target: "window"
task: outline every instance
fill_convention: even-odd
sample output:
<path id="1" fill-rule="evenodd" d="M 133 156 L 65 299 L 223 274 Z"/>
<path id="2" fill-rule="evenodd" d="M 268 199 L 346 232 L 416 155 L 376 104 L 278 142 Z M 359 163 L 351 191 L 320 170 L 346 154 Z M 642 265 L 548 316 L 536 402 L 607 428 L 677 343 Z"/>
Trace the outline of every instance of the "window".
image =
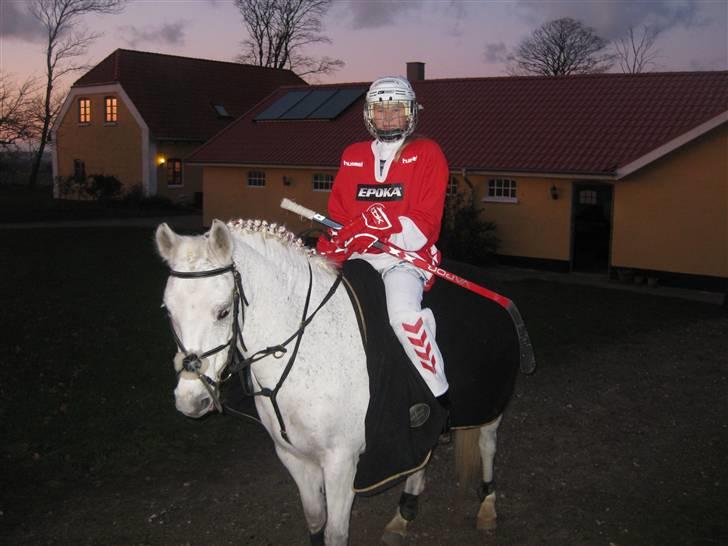
<path id="1" fill-rule="evenodd" d="M 116 123 L 118 120 L 118 103 L 116 97 L 105 97 L 104 101 L 105 103 L 105 115 L 104 119 L 105 123 Z"/>
<path id="2" fill-rule="evenodd" d="M 259 171 L 249 171 L 247 179 L 247 185 L 254 187 L 265 187 L 265 172 Z"/>
<path id="3" fill-rule="evenodd" d="M 331 174 L 315 173 L 313 176 L 313 191 L 331 191 L 333 186 L 333 177 Z"/>
<path id="4" fill-rule="evenodd" d="M 78 102 L 79 108 L 79 123 L 91 123 L 91 100 L 88 98 L 80 98 Z"/>
<path id="5" fill-rule="evenodd" d="M 78 159 L 74 159 L 74 166 L 73 177 L 75 182 L 80 183 L 84 182 L 86 180 L 85 163 L 83 160 Z"/>
<path id="6" fill-rule="evenodd" d="M 517 184 L 515 180 L 502 178 L 496 178 L 494 179 L 489 179 L 488 184 L 487 191 L 483 201 L 517 203 Z"/>
<path id="7" fill-rule="evenodd" d="M 453 196 L 457 194 L 458 190 L 458 179 L 455 177 L 450 177 L 448 183 L 446 190 L 446 196 Z"/>
<path id="8" fill-rule="evenodd" d="M 589 205 L 597 205 L 597 192 L 592 190 L 581 190 L 579 193 L 579 203 Z"/>
<path id="9" fill-rule="evenodd" d="M 182 186 L 182 161 L 179 159 L 167 159 L 166 163 L 167 175 L 167 183 L 169 187 L 176 186 Z"/>

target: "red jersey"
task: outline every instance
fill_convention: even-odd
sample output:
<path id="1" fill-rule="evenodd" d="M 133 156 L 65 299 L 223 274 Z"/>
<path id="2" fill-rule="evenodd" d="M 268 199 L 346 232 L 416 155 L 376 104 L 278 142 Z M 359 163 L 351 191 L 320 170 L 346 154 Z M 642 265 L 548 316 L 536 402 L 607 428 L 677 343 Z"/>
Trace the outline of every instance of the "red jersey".
<path id="1" fill-rule="evenodd" d="M 399 158 L 392 161 L 384 178 L 375 176 L 380 169 L 379 160 L 375 156 L 372 142 L 361 142 L 350 145 L 343 152 L 340 167 L 334 182 L 328 208 L 330 216 L 339 223 L 346 225 L 375 203 L 380 203 L 385 207 L 387 215 L 399 217 L 403 227 L 402 234 L 392 234 L 389 241 L 405 250 L 418 251 L 423 255 L 431 255 L 430 248 L 439 237 L 449 173 L 449 169 L 444 155 L 437 143 L 429 139 L 421 138 L 409 142 L 399 154 Z M 380 252 L 374 248 L 368 252 Z"/>

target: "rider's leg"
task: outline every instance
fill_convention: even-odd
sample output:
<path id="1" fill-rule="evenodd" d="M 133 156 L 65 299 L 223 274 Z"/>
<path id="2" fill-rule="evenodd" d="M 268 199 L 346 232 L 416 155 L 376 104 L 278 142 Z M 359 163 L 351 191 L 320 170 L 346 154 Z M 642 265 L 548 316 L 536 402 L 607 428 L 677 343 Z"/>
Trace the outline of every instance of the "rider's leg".
<path id="1" fill-rule="evenodd" d="M 383 279 L 385 287 L 388 313 L 391 326 L 409 358 L 435 396 L 440 397 L 447 392 L 448 384 L 445 375 L 443 359 L 435 339 L 436 326 L 433 314 L 429 309 L 421 309 L 423 290 L 423 279 L 417 269 L 403 264 L 384 272 Z"/>

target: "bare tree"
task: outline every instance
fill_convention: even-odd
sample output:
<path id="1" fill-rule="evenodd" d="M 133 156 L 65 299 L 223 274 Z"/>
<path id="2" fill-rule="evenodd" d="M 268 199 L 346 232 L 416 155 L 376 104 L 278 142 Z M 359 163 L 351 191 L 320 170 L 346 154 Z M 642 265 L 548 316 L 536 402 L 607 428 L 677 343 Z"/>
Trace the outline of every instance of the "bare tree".
<path id="1" fill-rule="evenodd" d="M 604 72 L 613 65 L 613 56 L 607 52 L 609 42 L 596 35 L 593 29 L 572 18 L 562 18 L 545 23 L 519 44 L 513 54 L 509 56 L 508 73 L 512 75 L 541 75 L 554 76 Z"/>
<path id="2" fill-rule="evenodd" d="M 15 151 L 20 143 L 28 140 L 33 137 L 34 127 L 32 109 L 32 98 L 36 88 L 36 81 L 30 78 L 21 84 L 16 85 L 10 82 L 7 75 L 0 71 L 0 149 L 7 151 Z"/>
<path id="3" fill-rule="evenodd" d="M 322 19 L 331 4 L 331 0 L 235 0 L 235 4 L 241 12 L 249 38 L 242 42 L 243 52 L 238 58 L 239 61 L 260 66 L 291 69 L 301 76 L 328 74 L 342 68 L 344 64 L 343 60 L 326 57 L 315 58 L 305 54 L 304 49 L 308 46 L 319 43 L 331 43 L 330 39 L 321 34 L 323 28 Z"/>
<path id="4" fill-rule="evenodd" d="M 48 140 L 50 128 L 57 113 L 59 101 L 54 100 L 54 89 L 60 78 L 69 73 L 86 67 L 78 62 L 78 58 L 85 54 L 90 44 L 97 38 L 98 34 L 90 32 L 79 24 L 82 17 L 89 14 L 107 14 L 118 13 L 124 8 L 125 0 L 34 0 L 29 9 L 33 15 L 41 24 L 47 36 L 46 49 L 46 83 L 42 101 L 37 115 L 42 122 L 40 126 L 38 148 L 29 179 L 29 186 L 35 186 L 42 157 Z"/>
<path id="5" fill-rule="evenodd" d="M 656 60 L 659 56 L 659 50 L 654 48 L 655 42 L 661 31 L 655 26 L 642 25 L 637 32 L 631 25 L 626 35 L 614 42 L 615 55 L 621 68 L 623 73 L 629 73 L 634 74 L 648 71 L 656 67 Z"/>

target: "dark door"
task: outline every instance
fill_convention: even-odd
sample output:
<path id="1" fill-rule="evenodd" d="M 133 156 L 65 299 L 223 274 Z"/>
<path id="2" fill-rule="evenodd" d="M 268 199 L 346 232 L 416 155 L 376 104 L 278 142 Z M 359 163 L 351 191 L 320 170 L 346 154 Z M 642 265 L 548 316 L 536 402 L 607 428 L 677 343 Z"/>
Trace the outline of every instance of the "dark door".
<path id="1" fill-rule="evenodd" d="M 612 212 L 612 186 L 607 184 L 574 183 L 572 214 L 572 269 L 576 271 L 586 271 L 601 272 L 608 270 L 609 260 Z"/>

